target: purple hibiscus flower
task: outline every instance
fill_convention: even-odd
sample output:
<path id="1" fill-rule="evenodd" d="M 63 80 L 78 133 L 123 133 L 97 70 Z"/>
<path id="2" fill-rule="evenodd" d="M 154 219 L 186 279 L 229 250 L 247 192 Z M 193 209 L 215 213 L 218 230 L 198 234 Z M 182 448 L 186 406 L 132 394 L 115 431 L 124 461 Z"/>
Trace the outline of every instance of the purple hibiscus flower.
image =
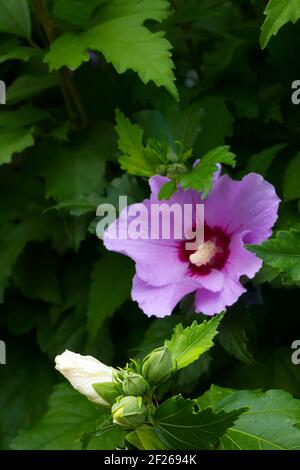
<path id="1" fill-rule="evenodd" d="M 158 193 L 162 185 L 168 181 L 166 177 L 158 176 L 150 177 L 151 197 L 142 203 L 147 210 L 144 214 L 145 226 L 141 228 L 145 236 L 138 239 L 131 238 L 127 224 L 133 220 L 127 209 L 123 210 L 118 220 L 111 225 L 104 234 L 104 243 L 107 249 L 125 254 L 136 262 L 136 274 L 133 280 L 132 297 L 139 305 L 146 315 L 162 317 L 169 315 L 181 299 L 189 293 L 195 292 L 195 312 L 212 315 L 222 312 L 227 307 L 233 305 L 246 290 L 240 282 L 240 276 L 246 276 L 251 279 L 261 268 L 262 262 L 258 257 L 245 248 L 244 244 L 259 244 L 271 236 L 273 226 L 277 219 L 278 208 L 280 201 L 275 192 L 274 187 L 257 174 L 251 173 L 244 177 L 242 181 L 234 181 L 229 176 L 216 174 L 212 191 L 205 200 L 201 200 L 201 194 L 193 190 L 184 191 L 181 187 L 168 201 L 158 201 Z M 160 228 L 156 237 L 148 237 L 150 229 L 154 232 L 149 213 L 153 204 L 166 206 L 176 204 L 182 207 L 187 204 L 195 208 L 197 204 L 204 204 L 204 240 L 192 249 L 187 244 L 187 239 L 178 240 L 173 236 L 177 221 L 173 221 L 170 239 L 163 239 Z M 141 204 L 137 204 L 128 208 L 139 208 Z M 195 215 L 193 215 L 191 225 L 195 225 Z M 114 236 L 117 229 L 119 237 Z M 195 228 L 191 226 L 191 233 Z"/>

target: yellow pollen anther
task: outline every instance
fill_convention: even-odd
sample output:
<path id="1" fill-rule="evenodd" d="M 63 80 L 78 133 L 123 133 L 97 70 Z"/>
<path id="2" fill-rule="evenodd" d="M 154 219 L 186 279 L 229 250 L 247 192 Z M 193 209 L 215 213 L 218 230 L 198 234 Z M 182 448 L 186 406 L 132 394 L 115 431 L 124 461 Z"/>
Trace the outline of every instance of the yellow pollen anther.
<path id="1" fill-rule="evenodd" d="M 212 241 L 208 241 L 201 244 L 199 245 L 197 251 L 190 255 L 189 258 L 190 262 L 198 267 L 200 267 L 204 265 L 209 263 L 214 257 L 217 252 L 217 248 L 214 242 Z"/>

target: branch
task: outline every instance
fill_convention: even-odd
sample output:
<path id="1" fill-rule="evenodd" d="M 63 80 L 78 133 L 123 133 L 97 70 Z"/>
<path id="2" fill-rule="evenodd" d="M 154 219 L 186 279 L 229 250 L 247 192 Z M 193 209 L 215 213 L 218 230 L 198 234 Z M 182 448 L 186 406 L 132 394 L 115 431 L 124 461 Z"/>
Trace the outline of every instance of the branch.
<path id="1" fill-rule="evenodd" d="M 73 122 L 75 113 L 74 110 L 74 106 L 81 119 L 83 126 L 86 127 L 89 125 L 90 121 L 89 117 L 75 83 L 69 71 L 65 66 L 58 71 L 60 85 L 68 113 Z M 39 21 L 47 37 L 49 44 L 53 43 L 54 37 L 54 24 L 49 16 L 44 0 L 33 0 L 34 8 Z"/>

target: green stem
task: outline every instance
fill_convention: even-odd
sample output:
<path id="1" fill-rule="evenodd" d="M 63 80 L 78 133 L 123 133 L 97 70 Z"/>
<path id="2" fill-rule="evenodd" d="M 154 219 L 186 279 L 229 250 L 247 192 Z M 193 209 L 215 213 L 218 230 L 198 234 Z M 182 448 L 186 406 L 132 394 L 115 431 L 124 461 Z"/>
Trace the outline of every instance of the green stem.
<path id="1" fill-rule="evenodd" d="M 54 26 L 48 14 L 46 6 L 44 0 L 33 0 L 33 5 L 40 23 L 42 26 L 46 34 L 48 41 L 50 44 L 52 43 L 54 38 L 53 34 Z"/>
<path id="2" fill-rule="evenodd" d="M 66 107 L 71 120 L 73 121 L 76 114 L 74 111 L 74 106 L 79 116 L 84 127 L 88 126 L 90 122 L 88 114 L 85 108 L 80 95 L 73 79 L 69 71 L 66 67 L 64 67 L 58 71 L 59 80 Z M 40 23 L 47 37 L 49 44 L 53 43 L 54 37 L 54 25 L 48 14 L 47 8 L 44 0 L 33 0 L 33 4 Z"/>
<path id="3" fill-rule="evenodd" d="M 68 88 L 76 106 L 82 121 L 84 127 L 88 127 L 90 123 L 90 119 L 88 114 L 82 101 L 81 97 L 69 70 L 65 67 L 62 71 L 63 75 L 64 73 L 64 78 L 66 81 Z"/>
<path id="4" fill-rule="evenodd" d="M 30 46 L 35 49 L 40 50 L 41 50 L 40 46 L 34 42 L 31 38 L 28 38 L 27 40 Z"/>
<path id="5" fill-rule="evenodd" d="M 75 117 L 76 117 L 76 112 L 74 111 L 72 98 L 69 92 L 68 87 L 65 80 L 64 74 L 60 71 L 59 70 L 58 76 L 62 93 L 65 103 L 71 122 L 73 122 Z"/>

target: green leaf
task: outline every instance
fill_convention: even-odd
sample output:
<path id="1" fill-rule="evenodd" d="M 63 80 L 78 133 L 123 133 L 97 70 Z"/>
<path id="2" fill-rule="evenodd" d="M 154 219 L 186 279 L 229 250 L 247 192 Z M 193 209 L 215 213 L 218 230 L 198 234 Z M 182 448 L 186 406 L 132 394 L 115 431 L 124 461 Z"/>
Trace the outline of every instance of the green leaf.
<path id="1" fill-rule="evenodd" d="M 73 138 L 71 144 L 67 145 L 52 141 L 43 143 L 36 151 L 40 151 L 39 174 L 44 177 L 46 183 L 47 197 L 52 198 L 59 203 L 63 203 L 65 207 L 75 210 L 77 206 L 81 208 L 83 202 L 91 201 L 91 195 L 101 195 L 103 191 L 104 183 L 105 162 L 107 157 L 104 141 L 102 146 L 98 145 L 105 130 L 105 128 L 99 132 L 98 140 L 88 133 Z M 94 211 L 98 204 L 92 207 Z"/>
<path id="2" fill-rule="evenodd" d="M 16 110 L 2 111 L 1 109 L 0 120 L 0 128 L 9 129 L 20 129 L 21 127 L 30 126 L 50 118 L 50 114 L 46 111 L 29 105 L 24 105 L 26 106 L 22 106 Z"/>
<path id="3" fill-rule="evenodd" d="M 89 218 L 88 214 L 80 216 L 76 216 L 72 215 L 72 212 L 74 212 L 74 208 L 77 208 L 77 200 L 72 201 L 71 210 L 71 214 L 62 213 L 62 218 L 64 223 L 65 231 L 69 241 L 71 248 L 77 253 L 83 240 L 84 241 L 86 237 Z"/>
<path id="4" fill-rule="evenodd" d="M 84 253 L 76 253 L 67 263 L 61 277 L 61 288 L 63 303 L 51 306 L 48 315 L 44 312 L 40 317 L 37 329 L 37 337 L 38 343 L 42 351 L 46 352 L 52 359 L 66 349 L 85 353 L 86 329 L 86 312 L 90 277 L 91 262 Z M 88 350 L 88 354 L 98 355 L 98 351 L 92 350 Z M 103 337 L 100 345 L 109 343 Z M 99 354 L 103 360 L 107 359 L 101 354 Z"/>
<path id="5" fill-rule="evenodd" d="M 227 311 L 219 328 L 218 341 L 228 354 L 234 357 L 245 364 L 253 364 L 253 357 L 249 350 L 249 340 L 245 331 L 245 323 L 247 319 L 246 312 L 244 308 L 233 307 Z"/>
<path id="6" fill-rule="evenodd" d="M 239 409 L 243 407 L 248 407 L 248 410 L 240 416 L 233 426 L 225 432 L 224 436 L 221 438 L 220 449 L 231 450 L 300 450 L 300 430 L 294 426 L 300 421 L 300 401 L 294 398 L 287 392 L 280 390 L 270 390 L 266 392 L 256 391 L 235 391 L 218 387 L 213 385 L 207 393 L 197 401 L 201 407 L 210 405 L 215 413 L 222 411 L 227 412 L 231 412 Z"/>
<path id="7" fill-rule="evenodd" d="M 167 449 L 174 450 L 193 450 L 214 449 L 218 444 L 219 440 L 226 430 L 232 426 L 243 410 L 239 410 L 235 409 L 229 412 L 221 411 L 217 413 L 213 412 L 211 408 L 207 408 L 200 411 L 196 410 L 195 406 L 196 402 L 193 400 L 186 400 L 179 396 L 170 398 L 157 408 L 154 420 L 154 430 L 157 436 Z"/>
<path id="8" fill-rule="evenodd" d="M 0 169 L 0 227 L 4 225 L 5 222 L 12 222 L 21 221 L 34 216 L 40 216 L 41 213 L 46 207 L 44 199 L 44 187 L 43 182 L 36 178 L 31 171 L 27 171 L 24 164 L 23 168 L 16 171 L 13 165 L 3 165 Z M 13 198 L 11 198 L 11 194 L 15 194 Z M 2 238 L 5 238 L 5 231 L 4 233 Z"/>
<path id="9" fill-rule="evenodd" d="M 288 231 L 278 231 L 275 238 L 266 241 L 261 245 L 249 245 L 247 248 L 254 253 L 268 265 L 279 270 L 279 272 L 288 275 L 292 280 L 297 282 L 300 281 L 300 231 L 296 230 L 292 230 Z"/>
<path id="10" fill-rule="evenodd" d="M 255 172 L 265 176 L 271 165 L 273 161 L 281 150 L 287 146 L 286 144 L 277 144 L 269 148 L 267 148 L 256 154 L 252 155 L 248 161 L 246 166 L 245 173 Z"/>
<path id="11" fill-rule="evenodd" d="M 52 12 L 53 16 L 57 22 L 76 28 L 84 29 L 88 27 L 89 20 L 92 13 L 95 8 L 99 5 L 105 1 L 103 0 L 55 0 Z"/>
<path id="12" fill-rule="evenodd" d="M 201 192 L 203 192 L 203 196 L 207 196 L 212 187 L 213 181 L 213 176 L 217 169 L 217 163 L 221 163 L 229 165 L 235 167 L 235 155 L 229 151 L 229 146 L 220 146 L 210 151 L 202 157 L 200 161 L 195 167 L 189 174 L 185 175 L 181 178 L 181 184 L 184 189 L 188 189 L 191 188 Z"/>
<path id="13" fill-rule="evenodd" d="M 131 432 L 126 435 L 126 439 L 129 443 L 135 447 L 140 450 L 165 450 L 166 448 L 160 441 L 156 435 L 154 430 L 152 426 L 144 425 Z"/>
<path id="14" fill-rule="evenodd" d="M 89 450 L 112 450 L 120 448 L 124 448 L 124 439 L 126 431 L 119 426 L 105 422 L 93 433 L 84 433 L 81 438 L 81 441 L 84 449 Z"/>
<path id="15" fill-rule="evenodd" d="M 31 34 L 31 23 L 30 12 L 27 0 L 0 0 L 0 9 L 1 13 L 0 20 L 0 32 L 13 34 L 27 38 L 30 38 Z"/>
<path id="16" fill-rule="evenodd" d="M 31 299 L 25 298 L 16 291 L 13 297 L 7 297 L 6 301 L 2 308 L 1 319 L 3 325 L 12 335 L 20 337 L 22 335 L 31 332 L 37 325 L 41 316 L 41 309 L 40 304 L 33 301 Z"/>
<path id="17" fill-rule="evenodd" d="M 107 62 L 112 63 L 119 74 L 123 73 L 129 69 L 134 70 L 145 84 L 153 80 L 157 86 L 163 86 L 178 100 L 178 94 L 174 83 L 175 79 L 173 72 L 174 65 L 171 59 L 170 51 L 172 47 L 168 40 L 163 37 L 164 33 L 160 32 L 153 33 L 142 24 L 147 19 L 161 20 L 166 17 L 166 8 L 170 5 L 164 0 L 155 0 L 155 6 L 146 7 L 149 2 L 132 0 L 126 4 L 123 0 L 114 0 L 108 7 L 101 12 L 101 22 L 82 34 L 66 33 L 53 42 L 49 52 L 44 58 L 49 65 L 51 71 L 66 66 L 73 70 L 79 67 L 81 63 L 89 59 L 88 49 L 102 52 Z"/>
<path id="18" fill-rule="evenodd" d="M 153 137 L 162 142 L 166 142 L 169 146 L 173 153 L 178 154 L 180 161 L 184 156 L 184 154 L 192 148 L 202 128 L 202 120 L 204 115 L 201 103 L 197 102 L 189 106 L 185 107 L 181 106 L 168 95 L 163 100 L 158 102 L 159 110 L 144 110 L 135 115 L 138 122 L 144 130 L 147 137 Z"/>
<path id="19" fill-rule="evenodd" d="M 147 0 L 111 0 L 102 11 L 98 15 L 106 21 L 115 18 L 133 16 L 137 22 L 142 22 L 148 19 L 151 19 L 155 21 L 160 22 L 165 19 L 170 15 L 170 6 L 168 0 L 151 0 L 151 3 Z"/>
<path id="20" fill-rule="evenodd" d="M 184 390 L 185 397 L 195 393 L 199 388 L 199 384 L 203 383 L 204 380 L 208 378 L 210 373 L 213 369 L 214 364 L 213 359 L 213 354 L 209 351 L 200 356 L 200 358 L 188 366 L 182 369 L 175 374 L 172 381 L 172 389 L 174 393 L 181 393 L 182 390 Z"/>
<path id="21" fill-rule="evenodd" d="M 24 295 L 34 299 L 38 298 L 45 302 L 57 304 L 61 302 L 61 297 L 57 275 L 58 265 L 58 260 L 55 253 L 42 247 L 28 247 L 24 254 L 19 258 L 14 269 L 13 276 L 14 284 L 21 290 Z"/>
<path id="22" fill-rule="evenodd" d="M 195 144 L 195 150 L 198 155 L 203 155 L 217 146 L 224 145 L 227 137 L 231 137 L 233 134 L 233 118 L 225 102 L 224 98 L 217 96 L 207 96 L 198 104 L 204 111 L 204 117 L 202 121 L 202 129 Z M 216 127 L 216 115 L 218 120 L 218 124 Z"/>
<path id="23" fill-rule="evenodd" d="M 93 257 L 90 259 L 86 257 L 84 253 L 79 253 L 74 256 L 66 266 L 63 274 L 62 285 L 65 301 L 61 307 L 59 307 L 58 317 L 64 312 L 66 312 L 71 309 L 75 309 L 76 316 L 80 316 L 82 314 L 86 315 L 86 307 L 90 282 L 89 277 L 92 265 L 94 261 Z"/>
<path id="24" fill-rule="evenodd" d="M 300 230 L 300 213 L 299 208 L 295 203 L 295 201 L 290 201 L 292 202 L 281 203 L 279 207 L 279 216 L 277 224 L 278 226 L 278 230 L 288 231 L 293 229 Z M 299 200 L 297 205 L 299 206 Z"/>
<path id="25" fill-rule="evenodd" d="M 272 36 L 277 34 L 280 28 L 284 25 L 289 22 L 296 23 L 300 17 L 300 5 L 298 0 L 270 0 L 267 5 L 264 12 L 266 18 L 262 26 L 261 31 L 260 44 L 263 49 L 267 46 Z"/>
<path id="26" fill-rule="evenodd" d="M 83 62 L 89 62 L 90 58 L 88 50 L 89 37 L 84 36 L 88 33 L 74 34 L 76 33 L 65 33 L 57 39 L 54 42 L 51 46 L 49 51 L 44 58 L 44 62 L 48 63 L 50 71 L 57 70 L 65 66 L 72 70 L 76 70 Z"/>
<path id="27" fill-rule="evenodd" d="M 119 137 L 118 142 L 119 149 L 122 153 L 120 160 L 121 168 L 134 175 L 149 177 L 157 173 L 156 169 L 158 165 L 164 163 L 164 159 L 149 153 L 143 143 L 143 131 L 139 125 L 131 123 L 129 119 L 125 117 L 121 111 L 116 110 L 116 131 Z"/>
<path id="28" fill-rule="evenodd" d="M 95 337 L 100 329 L 105 319 L 111 316 L 123 303 L 129 297 L 133 273 L 133 265 L 127 257 L 113 253 L 106 253 L 100 260 L 95 263 L 92 274 L 92 281 L 89 296 L 88 313 L 88 321 L 87 328 L 91 337 Z"/>
<path id="29" fill-rule="evenodd" d="M 7 104 L 11 105 L 18 104 L 22 102 L 38 95 L 54 87 L 58 87 L 58 80 L 55 74 L 50 74 L 45 76 L 23 75 L 19 76 L 7 89 Z"/>
<path id="30" fill-rule="evenodd" d="M 119 202 L 119 197 L 126 195 L 128 199 L 128 204 L 135 203 L 145 199 L 146 195 L 143 189 L 138 182 L 136 178 L 128 174 L 124 174 L 120 177 L 114 178 L 111 182 L 107 189 L 107 197 L 101 202 L 107 202 L 113 204 L 117 211 Z"/>
<path id="31" fill-rule="evenodd" d="M 171 339 L 164 342 L 170 352 L 173 360 L 176 364 L 178 370 L 187 366 L 195 361 L 203 354 L 213 346 L 213 339 L 217 333 L 217 329 L 224 315 L 217 315 L 212 319 L 199 324 L 195 320 L 192 325 L 184 329 L 181 324 L 177 325 L 175 328 L 174 333 Z"/>
<path id="32" fill-rule="evenodd" d="M 127 119 L 120 110 L 116 110 L 116 131 L 119 137 L 118 142 L 118 146 L 122 154 L 120 161 L 121 167 L 130 173 L 145 176 L 152 176 L 154 169 L 152 163 L 148 161 L 145 155 L 143 143 L 143 131 L 138 124 L 132 124 L 128 118 Z"/>
<path id="33" fill-rule="evenodd" d="M 47 197 L 51 197 L 57 201 L 56 209 L 65 209 L 73 216 L 81 216 L 91 212 L 95 213 L 98 206 L 102 201 L 100 197 L 104 195 L 106 184 L 104 173 L 107 160 L 112 160 L 116 149 L 115 135 L 112 127 L 109 123 L 99 122 L 84 132 L 72 137 L 70 144 L 64 144 L 50 140 L 46 140 L 39 146 L 35 146 L 35 152 L 39 158 L 38 168 L 39 174 L 46 180 Z M 74 247 L 78 237 L 72 235 L 73 224 L 77 225 L 77 231 L 86 233 L 86 218 L 75 221 L 67 216 L 65 222 L 70 235 L 75 240 Z"/>
<path id="34" fill-rule="evenodd" d="M 34 145 L 33 129 L 21 129 L 12 130 L 4 129 L 0 130 L 0 165 L 7 163 L 10 163 L 11 159 L 14 154 L 19 153 L 30 147 Z"/>
<path id="35" fill-rule="evenodd" d="M 55 140 L 63 142 L 68 142 L 69 138 L 69 133 L 71 132 L 72 128 L 72 121 L 68 120 L 64 122 L 59 124 L 58 125 L 50 134 Z"/>
<path id="36" fill-rule="evenodd" d="M 18 46 L 10 48 L 8 45 L 4 44 L 0 49 L 0 64 L 10 60 L 21 60 L 27 63 L 30 59 L 34 58 L 38 58 L 40 55 L 40 51 L 31 47 L 22 46 Z"/>
<path id="37" fill-rule="evenodd" d="M 34 145 L 34 127 L 31 126 L 47 119 L 51 116 L 47 112 L 31 106 L 23 106 L 16 110 L 12 111 L 3 111 L 0 115 L 0 164 L 9 163 L 13 155 L 21 152 Z"/>
<path id="38" fill-rule="evenodd" d="M 42 419 L 33 427 L 27 430 L 22 430 L 12 444 L 13 450 L 66 450 L 80 448 L 80 440 L 82 432 L 94 431 L 99 424 L 108 418 L 108 413 L 90 403 L 85 397 L 81 395 L 66 384 L 62 384 L 55 387 L 55 389 L 49 400 L 49 409 Z"/>
<path id="39" fill-rule="evenodd" d="M 48 238 L 51 236 L 45 220 L 41 217 L 29 218 L 15 225 L 7 226 L 5 231 L 5 235 L 1 241 L 0 250 L 0 263 L 1 267 L 0 276 L 0 303 L 3 299 L 4 291 L 7 285 L 7 278 L 11 275 L 14 264 L 22 252 L 29 241 L 41 241 Z"/>
<path id="40" fill-rule="evenodd" d="M 297 364 L 293 364 L 291 358 L 293 350 L 289 346 L 282 348 L 269 348 L 259 352 L 255 357 L 255 362 L 248 366 L 241 364 L 234 368 L 227 382 L 231 384 L 236 389 L 242 388 L 267 390 L 270 389 L 283 389 L 291 394 L 296 398 L 300 398 L 300 369 Z"/>
<path id="41" fill-rule="evenodd" d="M 292 159 L 287 166 L 284 177 L 284 187 L 283 185 L 284 201 L 288 201 L 300 198 L 300 187 L 299 183 L 300 175 L 300 153 L 298 153 L 295 158 Z"/>
<path id="42" fill-rule="evenodd" d="M 42 416 L 45 411 L 48 398 L 55 380 L 54 372 L 52 367 L 47 360 L 34 345 L 29 342 L 25 342 L 20 338 L 16 339 L 8 338 L 7 343 L 7 365 L 1 365 L 1 381 L 2 385 L 0 391 L 0 449 L 8 449 L 11 439 L 14 438 L 18 430 L 23 427 L 28 427 L 35 423 Z M 0 339 L 5 339 L 2 335 Z"/>
<path id="43" fill-rule="evenodd" d="M 245 46 L 245 40 L 230 34 L 225 34 L 216 44 L 213 50 L 208 49 L 204 52 L 203 57 L 203 67 L 207 74 L 206 79 L 209 83 L 214 83 L 222 73 L 232 65 L 233 60 L 242 56 L 241 52 Z M 246 65 L 243 64 L 242 66 L 244 69 Z"/>
<path id="44" fill-rule="evenodd" d="M 158 195 L 159 200 L 167 200 L 176 192 L 177 186 L 175 181 L 169 181 L 161 187 L 161 188 Z"/>
<path id="45" fill-rule="evenodd" d="M 146 331 L 144 337 L 142 341 L 139 345 L 137 349 L 138 354 L 143 357 L 145 356 L 154 349 L 161 347 L 166 339 L 171 337 L 174 329 L 176 325 L 182 321 L 182 316 L 174 314 L 167 317 L 156 319 L 154 320 Z"/>
<path id="46" fill-rule="evenodd" d="M 268 282 L 266 283 L 271 283 L 279 276 L 279 272 L 276 268 L 272 268 L 272 267 L 265 264 L 264 264 L 259 272 L 258 272 L 253 281 L 253 285 L 256 286 L 260 286 L 258 285 Z"/>

